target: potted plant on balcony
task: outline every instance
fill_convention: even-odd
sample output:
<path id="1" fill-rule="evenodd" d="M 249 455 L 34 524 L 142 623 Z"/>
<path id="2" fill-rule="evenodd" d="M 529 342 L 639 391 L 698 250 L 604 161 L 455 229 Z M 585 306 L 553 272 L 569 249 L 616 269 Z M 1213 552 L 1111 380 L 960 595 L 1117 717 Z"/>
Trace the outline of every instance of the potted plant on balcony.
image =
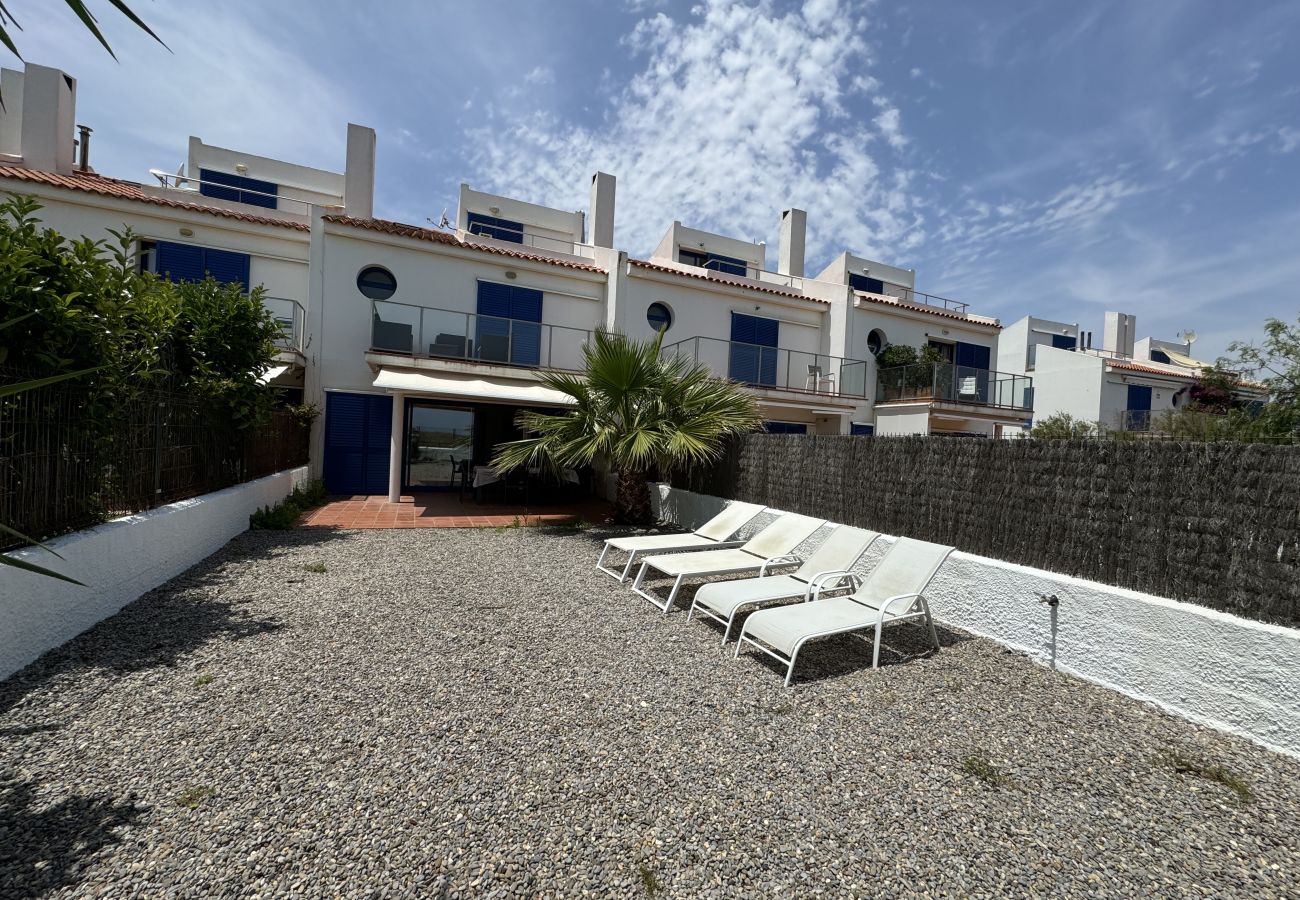
<path id="1" fill-rule="evenodd" d="M 603 459 L 618 475 L 614 512 L 616 521 L 641 525 L 651 521 L 649 478 L 663 477 L 676 470 L 717 460 L 728 437 L 759 428 L 762 422 L 752 395 L 735 383 L 715 377 L 707 366 L 686 355 L 660 356 L 661 335 L 650 341 L 637 341 L 620 334 L 597 332 L 584 348 L 585 366 L 581 373 L 542 371 L 539 382 L 569 396 L 574 402 L 571 410 L 560 414 L 522 411 L 515 421 L 529 437 L 497 446 L 492 465 L 503 470 L 539 465 L 552 470 L 582 467 Z"/>

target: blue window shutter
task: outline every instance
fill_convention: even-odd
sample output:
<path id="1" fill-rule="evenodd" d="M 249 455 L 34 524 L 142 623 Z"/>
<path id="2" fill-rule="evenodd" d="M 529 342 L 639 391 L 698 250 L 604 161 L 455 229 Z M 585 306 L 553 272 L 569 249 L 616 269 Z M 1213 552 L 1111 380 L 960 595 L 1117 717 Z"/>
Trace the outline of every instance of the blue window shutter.
<path id="1" fill-rule="evenodd" d="M 990 366 L 991 355 L 990 348 L 984 346 L 958 342 L 956 345 L 954 361 L 958 366 L 962 366 L 988 370 Z"/>
<path id="2" fill-rule="evenodd" d="M 542 314 L 543 291 L 516 286 L 512 286 L 510 298 L 511 337 L 510 350 L 510 360 L 513 364 L 535 366 L 540 364 L 541 346 L 541 324 Z"/>
<path id="3" fill-rule="evenodd" d="M 249 284 L 250 256 L 246 254 L 214 249 L 204 249 L 204 271 L 222 284 L 241 284 L 247 291 Z"/>
<path id="4" fill-rule="evenodd" d="M 1076 338 L 1069 335 L 1051 335 L 1051 346 L 1060 349 L 1074 350 L 1076 347 Z"/>
<path id="5" fill-rule="evenodd" d="M 275 183 L 214 170 L 201 168 L 199 172 L 200 186 L 200 193 L 206 196 L 254 205 L 271 209 L 278 209 L 278 185 Z"/>
<path id="6" fill-rule="evenodd" d="M 204 268 L 203 247 L 160 241 L 155 245 L 155 267 L 158 274 L 175 282 L 203 280 Z"/>
<path id="7" fill-rule="evenodd" d="M 1141 385 L 1128 385 L 1128 410 L 1151 411 L 1152 391 L 1151 386 Z"/>
<path id="8" fill-rule="evenodd" d="M 764 423 L 764 428 L 768 433 L 781 434 L 807 434 L 807 424 L 769 421 Z"/>
<path id="9" fill-rule="evenodd" d="M 511 304 L 512 287 L 508 285 L 481 281 L 478 282 L 477 311 L 480 315 L 502 318 L 510 318 Z"/>
<path id="10" fill-rule="evenodd" d="M 505 241 L 516 243 L 523 243 L 523 227 L 521 223 L 496 217 L 471 212 L 467 214 L 467 229 L 470 233 L 482 235 Z"/>
<path id="11" fill-rule="evenodd" d="M 745 315 L 733 312 L 731 326 L 731 344 L 729 352 L 729 377 L 738 381 L 754 384 L 775 385 L 777 378 L 777 356 L 776 349 L 779 337 L 779 324 L 777 320 Z"/>
<path id="12" fill-rule="evenodd" d="M 874 434 L 874 425 L 868 424 L 851 423 L 851 434 L 853 435 L 870 436 Z"/>
<path id="13" fill-rule="evenodd" d="M 475 322 L 475 339 L 474 358 L 496 362 L 508 362 L 510 357 L 510 315 L 512 288 L 508 285 L 480 281 L 478 285 L 477 316 Z"/>
<path id="14" fill-rule="evenodd" d="M 877 294 L 883 294 L 884 284 L 882 280 L 856 274 L 849 274 L 849 284 L 852 289 L 865 292 Z"/>
<path id="15" fill-rule="evenodd" d="M 365 493 L 380 494 L 387 492 L 390 460 L 393 402 L 393 397 L 370 395 L 368 399 L 365 467 L 364 471 Z"/>

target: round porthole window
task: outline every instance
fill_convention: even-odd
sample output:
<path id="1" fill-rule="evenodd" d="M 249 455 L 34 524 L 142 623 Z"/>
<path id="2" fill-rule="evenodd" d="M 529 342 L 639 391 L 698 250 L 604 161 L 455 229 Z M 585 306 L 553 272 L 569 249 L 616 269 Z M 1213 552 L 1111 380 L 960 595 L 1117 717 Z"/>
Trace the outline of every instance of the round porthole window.
<path id="1" fill-rule="evenodd" d="M 646 315 L 647 321 L 656 332 L 665 332 L 672 326 L 672 313 L 668 306 L 661 302 L 654 302 L 648 307 Z"/>
<path id="2" fill-rule="evenodd" d="M 874 355 L 878 355 L 887 345 L 887 340 L 885 334 L 879 329 L 874 329 L 868 334 L 867 344 L 868 350 Z"/>
<path id="3" fill-rule="evenodd" d="M 369 299 L 378 300 L 387 300 L 394 295 L 397 285 L 395 278 L 387 269 L 379 266 L 369 266 L 362 269 L 357 278 L 357 285 L 360 292 Z"/>

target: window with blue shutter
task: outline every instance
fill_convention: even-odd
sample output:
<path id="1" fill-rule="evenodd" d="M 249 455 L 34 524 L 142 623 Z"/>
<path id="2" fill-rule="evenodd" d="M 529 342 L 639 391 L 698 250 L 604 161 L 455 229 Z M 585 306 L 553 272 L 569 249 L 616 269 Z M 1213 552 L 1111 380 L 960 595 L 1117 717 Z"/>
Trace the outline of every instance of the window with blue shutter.
<path id="1" fill-rule="evenodd" d="M 326 396 L 325 429 L 325 446 L 323 472 L 326 489 L 332 494 L 383 494 L 387 492 L 388 484 L 393 398 L 389 396 L 328 392 Z"/>
<path id="2" fill-rule="evenodd" d="M 884 294 L 884 283 L 881 279 L 871 278 L 867 276 L 849 273 L 849 285 L 853 290 L 876 294 Z"/>
<path id="3" fill-rule="evenodd" d="M 1076 349 L 1077 343 L 1075 336 L 1065 335 L 1051 335 L 1051 346 L 1060 349 L 1072 350 Z"/>
<path id="4" fill-rule="evenodd" d="M 851 435 L 868 436 L 874 435 L 874 425 L 870 424 L 851 423 Z"/>
<path id="5" fill-rule="evenodd" d="M 981 403 L 988 402 L 991 354 L 990 347 L 960 342 L 956 342 L 954 354 L 956 386 L 958 398 L 967 400 L 974 399 Z"/>
<path id="6" fill-rule="evenodd" d="M 807 434 L 807 424 L 771 421 L 768 421 L 764 423 L 764 430 L 769 433 L 778 434 Z"/>
<path id="7" fill-rule="evenodd" d="M 500 240 L 523 244 L 523 227 L 521 223 L 497 217 L 470 212 L 467 216 L 467 231 L 472 234 L 487 236 Z"/>
<path id="8" fill-rule="evenodd" d="M 748 272 L 748 264 L 743 260 L 705 251 L 679 247 L 678 254 L 678 262 L 732 275 L 746 276 Z"/>
<path id="9" fill-rule="evenodd" d="M 478 287 L 476 334 L 477 346 L 475 356 L 480 359 L 529 366 L 540 365 L 542 304 L 543 291 L 511 285 L 480 281 Z"/>
<path id="10" fill-rule="evenodd" d="M 775 385 L 777 381 L 777 348 L 779 336 L 779 324 L 778 320 L 746 315 L 733 312 L 731 324 L 731 342 L 729 352 L 729 377 L 735 381 L 761 385 Z"/>
<path id="11" fill-rule="evenodd" d="M 277 183 L 201 168 L 199 174 L 201 195 L 272 209 L 278 208 L 278 187 Z"/>
<path id="12" fill-rule="evenodd" d="M 178 243 L 159 241 L 154 247 L 155 272 L 174 282 L 198 281 L 209 275 L 222 284 L 241 284 L 246 291 L 250 285 L 250 258 L 248 254 Z"/>

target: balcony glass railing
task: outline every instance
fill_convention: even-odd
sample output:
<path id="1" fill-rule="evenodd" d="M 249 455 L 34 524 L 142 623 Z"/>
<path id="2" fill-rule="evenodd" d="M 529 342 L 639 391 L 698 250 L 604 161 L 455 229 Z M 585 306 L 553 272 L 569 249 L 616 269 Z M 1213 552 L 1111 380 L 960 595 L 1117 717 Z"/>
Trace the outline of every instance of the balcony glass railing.
<path id="1" fill-rule="evenodd" d="M 281 335 L 276 344 L 282 349 L 303 352 L 303 338 L 305 327 L 305 309 L 298 301 L 288 298 L 263 296 L 263 305 L 273 316 L 281 328 Z"/>
<path id="2" fill-rule="evenodd" d="M 530 321 L 488 316 L 451 310 L 384 301 L 372 301 L 372 351 L 540 368 L 580 370 L 584 362 L 583 349 L 591 336 L 591 331 Z"/>
<path id="3" fill-rule="evenodd" d="M 936 400 L 1013 409 L 1030 409 L 1032 377 L 946 363 L 929 364 L 925 363 L 879 370 L 877 374 L 876 399 L 878 403 L 905 400 Z"/>
<path id="4" fill-rule="evenodd" d="M 1118 430 L 1130 432 L 1150 432 L 1152 428 L 1152 410 L 1121 410 L 1116 413 L 1116 425 Z"/>
<path id="5" fill-rule="evenodd" d="M 685 356 L 704 364 L 716 375 L 753 386 L 824 395 L 866 398 L 867 366 L 866 361 L 849 359 L 811 352 L 737 342 L 705 337 L 693 337 L 664 347 L 661 352 L 666 355 Z"/>

